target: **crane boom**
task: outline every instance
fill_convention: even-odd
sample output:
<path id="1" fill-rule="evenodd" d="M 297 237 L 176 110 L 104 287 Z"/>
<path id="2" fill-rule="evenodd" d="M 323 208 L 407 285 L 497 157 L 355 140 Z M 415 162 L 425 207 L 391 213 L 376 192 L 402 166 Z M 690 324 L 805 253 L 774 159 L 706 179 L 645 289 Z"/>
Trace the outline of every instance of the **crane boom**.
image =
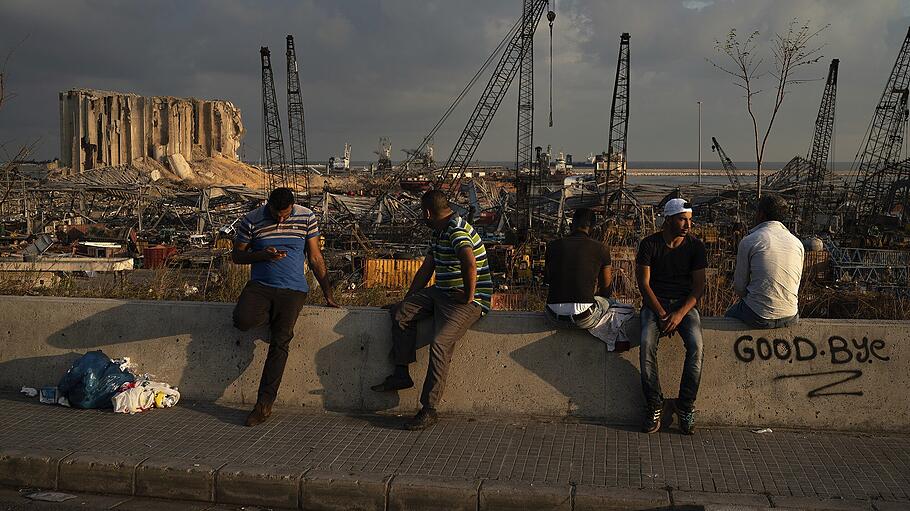
<path id="1" fill-rule="evenodd" d="M 287 177 L 285 154 L 281 126 L 270 58 L 270 52 L 268 47 L 261 47 L 260 51 L 262 71 L 263 126 L 263 135 L 266 169 L 268 180 L 267 187 L 269 191 L 279 187 L 287 187 L 291 185 Z"/>
<path id="2" fill-rule="evenodd" d="M 309 206 L 311 198 L 310 193 L 310 175 L 308 164 L 305 129 L 304 109 L 300 85 L 294 40 L 292 35 L 286 36 L 287 77 L 288 125 L 291 156 L 291 161 L 293 169 L 291 174 L 294 187 L 298 187 L 297 176 L 300 171 L 304 172 L 306 201 Z"/>
<path id="3" fill-rule="evenodd" d="M 621 38 L 611 106 L 609 137 L 607 152 L 606 174 L 603 203 L 605 212 L 609 210 L 609 183 L 612 176 L 616 174 L 619 180 L 619 192 L 617 196 L 617 202 L 622 200 L 626 174 L 627 145 L 629 113 L 629 83 L 630 59 L 629 51 L 630 33 L 622 33 Z"/>
<path id="4" fill-rule="evenodd" d="M 535 31 L 549 0 L 533 0 L 529 15 L 522 14 L 522 21 L 517 31 L 513 34 L 465 127 L 454 147 L 435 185 L 439 189 L 445 181 L 452 179 L 448 192 L 449 197 L 456 194 L 465 170 L 472 159 L 480 143 L 516 74 L 527 50 L 525 35 Z"/>
<path id="5" fill-rule="evenodd" d="M 737 169 L 732 161 L 724 151 L 715 137 L 712 137 L 712 150 L 717 153 L 721 163 L 731 185 L 734 189 L 739 190 L 741 185 L 739 179 Z"/>
<path id="6" fill-rule="evenodd" d="M 828 162 L 835 121 L 835 106 L 837 86 L 839 59 L 833 59 L 830 64 L 825 86 L 815 124 L 815 130 L 810 149 L 807 154 L 808 172 L 803 193 L 796 194 L 794 210 L 800 213 L 799 217 L 801 222 L 811 228 L 816 215 L 819 211 L 823 194 L 826 190 L 825 183 L 828 179 Z"/>
<path id="7" fill-rule="evenodd" d="M 910 86 L 910 28 L 907 33 L 879 102 L 875 110 L 863 151 L 855 165 L 854 197 L 856 201 L 853 212 L 856 220 L 882 212 L 887 206 L 884 199 L 894 178 L 887 170 L 888 165 L 894 162 L 899 154 L 903 138 L 902 128 L 906 120 L 907 91 Z"/>

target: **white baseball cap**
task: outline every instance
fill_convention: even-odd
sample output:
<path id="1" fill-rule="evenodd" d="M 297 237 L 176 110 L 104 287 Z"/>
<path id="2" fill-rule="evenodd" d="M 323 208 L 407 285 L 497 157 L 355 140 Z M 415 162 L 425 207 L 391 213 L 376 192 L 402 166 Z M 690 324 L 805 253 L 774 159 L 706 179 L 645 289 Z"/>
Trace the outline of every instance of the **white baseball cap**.
<path id="1" fill-rule="evenodd" d="M 673 216 L 682 213 L 687 212 L 691 213 L 693 210 L 690 203 L 684 199 L 680 198 L 675 198 L 666 202 L 663 209 L 662 216 L 667 217 Z"/>

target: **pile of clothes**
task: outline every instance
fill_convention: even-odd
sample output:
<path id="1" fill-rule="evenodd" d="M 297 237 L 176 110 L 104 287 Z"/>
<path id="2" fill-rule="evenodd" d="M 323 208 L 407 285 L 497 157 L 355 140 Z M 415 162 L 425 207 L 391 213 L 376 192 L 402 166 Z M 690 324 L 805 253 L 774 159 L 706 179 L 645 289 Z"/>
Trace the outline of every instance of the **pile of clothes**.
<path id="1" fill-rule="evenodd" d="M 78 359 L 58 383 L 57 390 L 58 396 L 67 400 L 70 406 L 77 408 L 113 408 L 115 412 L 133 414 L 153 408 L 166 408 L 176 405 L 180 398 L 179 390 L 165 383 L 152 381 L 151 376 L 147 374 L 137 376 L 133 373 L 130 358 L 112 359 L 98 350 L 87 353 Z"/>
<path id="2" fill-rule="evenodd" d="M 151 381 L 146 376 L 139 379 L 132 382 L 124 383 L 112 399 L 115 412 L 134 414 L 153 408 L 166 408 L 174 406 L 181 398 L 178 390 L 165 383 Z"/>

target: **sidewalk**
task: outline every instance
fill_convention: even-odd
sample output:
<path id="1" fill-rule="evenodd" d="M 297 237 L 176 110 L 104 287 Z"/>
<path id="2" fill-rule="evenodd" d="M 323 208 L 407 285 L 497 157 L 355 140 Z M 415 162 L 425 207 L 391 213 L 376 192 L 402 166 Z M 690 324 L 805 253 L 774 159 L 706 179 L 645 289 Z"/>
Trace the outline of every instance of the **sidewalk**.
<path id="1" fill-rule="evenodd" d="M 302 409 L 277 409 L 270 421 L 254 429 L 241 426 L 247 410 L 202 403 L 181 402 L 177 407 L 130 416 L 104 411 L 86 411 L 42 404 L 17 395 L 1 394 L 0 399 L 0 485 L 67 489 L 94 492 L 324 510 L 332 506 L 386 509 L 430 509 L 443 504 L 473 509 L 593 509 L 612 504 L 618 509 L 684 509 L 685 504 L 729 503 L 765 508 L 830 509 L 910 509 L 910 437 L 901 436 L 781 431 L 759 435 L 743 429 L 701 428 L 693 437 L 679 434 L 676 425 L 659 434 L 645 435 L 629 428 L 580 423 L 500 420 L 449 416 L 424 433 L 396 430 L 401 418 L 300 413 Z"/>

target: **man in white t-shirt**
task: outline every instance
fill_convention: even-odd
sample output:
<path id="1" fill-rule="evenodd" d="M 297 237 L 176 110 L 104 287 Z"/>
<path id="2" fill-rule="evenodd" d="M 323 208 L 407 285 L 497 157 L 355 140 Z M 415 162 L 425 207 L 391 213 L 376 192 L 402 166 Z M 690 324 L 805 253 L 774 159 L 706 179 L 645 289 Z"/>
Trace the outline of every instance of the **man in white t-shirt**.
<path id="1" fill-rule="evenodd" d="M 786 327 L 798 323 L 798 293 L 803 269 L 804 249 L 802 242 L 787 229 L 782 222 L 786 216 L 788 205 L 781 197 L 774 195 L 765 195 L 758 202 L 754 226 L 738 245 L 734 282 L 735 292 L 741 299 L 726 312 L 725 316 L 737 319 L 756 329 L 769 329 Z"/>

